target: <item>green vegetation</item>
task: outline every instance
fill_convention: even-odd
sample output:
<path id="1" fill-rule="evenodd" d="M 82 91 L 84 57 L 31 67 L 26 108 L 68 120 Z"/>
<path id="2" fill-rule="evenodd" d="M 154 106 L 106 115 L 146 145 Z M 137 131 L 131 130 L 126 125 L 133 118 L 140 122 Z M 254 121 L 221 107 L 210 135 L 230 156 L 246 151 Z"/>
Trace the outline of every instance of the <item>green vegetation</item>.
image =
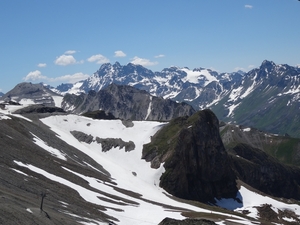
<path id="1" fill-rule="evenodd" d="M 295 155 L 297 154 L 297 146 L 298 146 L 300 142 L 299 139 L 293 138 L 286 138 L 286 140 L 285 140 L 279 144 L 278 148 L 274 155 L 277 158 L 281 161 L 282 161 L 288 164 L 295 164 L 299 166 L 300 165 L 300 161 L 295 161 L 296 159 Z"/>
<path id="2" fill-rule="evenodd" d="M 174 141 L 180 129 L 187 124 L 187 118 L 189 117 L 185 116 L 187 117 L 179 117 L 175 119 L 172 120 L 157 133 L 153 137 L 151 142 L 145 145 L 144 146 L 143 151 L 143 155 L 148 155 L 152 153 L 154 151 L 158 152 L 160 155 L 164 155 L 164 154 L 167 150 L 171 149 L 175 146 L 176 142 Z"/>
<path id="3" fill-rule="evenodd" d="M 252 128 L 251 131 L 243 131 L 241 128 L 234 125 L 226 125 L 220 132 L 225 148 L 229 150 L 235 147 L 239 143 L 244 143 L 256 148 L 260 149 L 265 152 L 272 156 L 278 160 L 282 163 L 288 165 L 300 166 L 300 139 L 287 136 L 274 135 L 263 132 Z M 234 132 L 231 131 L 234 130 Z"/>

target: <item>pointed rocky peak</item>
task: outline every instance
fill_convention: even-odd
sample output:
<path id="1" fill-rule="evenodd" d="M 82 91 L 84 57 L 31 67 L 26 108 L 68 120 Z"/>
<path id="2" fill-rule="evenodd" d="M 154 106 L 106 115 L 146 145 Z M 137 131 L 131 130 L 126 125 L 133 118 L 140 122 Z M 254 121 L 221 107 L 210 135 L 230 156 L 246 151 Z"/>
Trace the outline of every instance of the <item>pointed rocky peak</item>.
<path id="1" fill-rule="evenodd" d="M 107 68 L 111 68 L 112 66 L 112 64 L 110 63 L 105 63 L 103 64 L 102 64 L 98 71 L 106 70 Z"/>
<path id="2" fill-rule="evenodd" d="M 277 65 L 272 61 L 264 60 L 261 65 L 260 68 L 263 69 L 269 69 L 267 70 L 271 69 Z"/>
<path id="3" fill-rule="evenodd" d="M 121 67 L 121 65 L 117 60 L 113 66 L 116 67 Z"/>
<path id="4" fill-rule="evenodd" d="M 198 200 L 204 202 L 214 202 L 215 199 L 235 197 L 237 192 L 235 176 L 229 164 L 229 159 L 220 137 L 219 130 L 219 122 L 217 118 L 211 110 L 205 110 L 194 113 L 191 117 L 179 117 L 173 120 L 156 133 L 149 144 L 144 145 L 142 158 L 147 161 L 151 161 L 151 166 L 159 169 L 160 163 L 164 163 L 165 172 L 160 179 L 160 185 L 171 194 L 181 198 Z M 183 185 L 175 185 L 182 182 Z"/>

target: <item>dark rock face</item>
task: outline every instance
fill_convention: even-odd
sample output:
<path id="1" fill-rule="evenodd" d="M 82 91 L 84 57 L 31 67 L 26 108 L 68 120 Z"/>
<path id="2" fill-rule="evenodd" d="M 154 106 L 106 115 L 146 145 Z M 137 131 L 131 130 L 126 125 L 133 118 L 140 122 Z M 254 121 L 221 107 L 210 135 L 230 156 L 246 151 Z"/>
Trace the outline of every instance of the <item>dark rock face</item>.
<path id="1" fill-rule="evenodd" d="M 111 120 L 118 119 L 116 118 L 110 113 L 106 114 L 105 111 L 101 110 L 96 110 L 98 111 L 94 111 L 90 112 L 91 111 L 82 114 L 82 116 L 83 116 L 95 119 L 100 119 Z"/>
<path id="2" fill-rule="evenodd" d="M 112 148 L 115 147 L 113 148 L 119 147 L 121 150 L 124 146 L 125 148 L 125 152 L 131 151 L 135 149 L 135 145 L 134 142 L 131 141 L 127 142 L 124 141 L 120 138 L 107 138 L 103 139 L 103 138 L 96 137 L 96 141 L 97 143 L 101 143 L 102 147 L 102 151 L 104 152 L 108 151 Z"/>
<path id="3" fill-rule="evenodd" d="M 161 179 L 160 186 L 172 194 L 180 198 L 196 200 L 203 202 L 214 202 L 216 198 L 235 198 L 237 191 L 236 182 L 236 178 L 230 166 L 230 162 L 226 151 L 221 140 L 219 133 L 219 123 L 217 117 L 209 110 L 205 110 L 195 113 L 192 117 L 179 118 L 171 121 L 169 125 L 163 128 L 153 138 L 153 142 L 144 146 L 143 154 L 143 158 L 149 161 L 152 161 L 152 165 L 157 165 L 157 161 L 161 162 L 165 162 L 164 166 L 166 170 Z M 171 130 L 175 133 L 165 134 Z M 164 139 L 166 143 L 161 143 Z M 162 135 L 161 139 L 158 137 Z"/>
<path id="4" fill-rule="evenodd" d="M 126 120 L 153 120 L 168 121 L 179 116 L 192 115 L 195 111 L 191 106 L 185 103 L 177 103 L 174 101 L 167 99 L 160 98 L 152 96 L 145 91 L 139 90 L 130 86 L 120 86 L 112 84 L 105 89 L 98 92 L 91 91 L 87 94 L 82 94 L 78 96 L 67 94 L 63 100 L 62 106 L 66 111 L 70 111 L 74 113 L 81 113 L 102 109 L 106 114 L 111 113 L 114 117 Z"/>
<path id="5" fill-rule="evenodd" d="M 113 148 L 119 147 L 119 149 L 121 149 L 125 147 L 125 150 L 126 152 L 131 151 L 135 149 L 135 145 L 134 142 L 131 141 L 127 142 L 124 141 L 120 138 L 102 138 L 96 137 L 94 141 L 94 137 L 91 135 L 86 134 L 80 131 L 71 131 L 71 133 L 75 138 L 81 142 L 84 142 L 90 144 L 93 142 L 96 142 L 102 146 L 102 151 L 105 152 L 106 152 Z"/>
<path id="6" fill-rule="evenodd" d="M 178 220 L 170 218 L 166 218 L 160 222 L 159 225 L 213 225 L 217 224 L 212 221 L 207 220 L 203 219 L 192 219 Z"/>
<path id="7" fill-rule="evenodd" d="M 274 158 L 270 156 L 261 150 L 252 147 L 246 144 L 239 144 L 231 150 L 236 156 L 232 156 L 232 167 L 234 168 L 235 172 L 240 179 L 251 186 L 267 194 L 277 197 L 300 199 L 300 169 L 292 167 L 282 165 Z"/>
<path id="8" fill-rule="evenodd" d="M 16 114 L 21 114 L 38 113 L 64 113 L 66 112 L 62 109 L 58 107 L 53 107 L 42 105 L 34 105 L 24 108 L 20 109 L 15 111 Z"/>

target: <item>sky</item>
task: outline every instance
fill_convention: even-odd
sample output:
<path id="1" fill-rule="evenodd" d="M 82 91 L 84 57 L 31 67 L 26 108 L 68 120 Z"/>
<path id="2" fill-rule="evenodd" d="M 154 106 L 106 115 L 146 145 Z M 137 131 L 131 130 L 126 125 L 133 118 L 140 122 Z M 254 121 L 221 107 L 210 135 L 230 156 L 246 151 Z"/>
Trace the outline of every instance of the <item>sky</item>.
<path id="1" fill-rule="evenodd" d="M 299 27 L 300 15 L 300 2 L 295 0 L 173 0 L 130 0 L 126 1 L 116 0 L 28 0 L 0 0 L 0 92 L 7 92 L 19 83 L 24 82 L 38 83 L 43 82 L 55 87 L 62 83 L 73 83 L 88 77 L 98 70 L 103 63 L 114 63 L 118 61 L 122 66 L 131 63 L 140 64 L 153 71 L 159 71 L 170 66 L 187 67 L 191 69 L 202 67 L 212 69 L 221 72 L 232 72 L 240 69 L 246 71 L 259 67 L 263 60 L 267 59 L 279 64 L 300 65 L 300 31 Z"/>

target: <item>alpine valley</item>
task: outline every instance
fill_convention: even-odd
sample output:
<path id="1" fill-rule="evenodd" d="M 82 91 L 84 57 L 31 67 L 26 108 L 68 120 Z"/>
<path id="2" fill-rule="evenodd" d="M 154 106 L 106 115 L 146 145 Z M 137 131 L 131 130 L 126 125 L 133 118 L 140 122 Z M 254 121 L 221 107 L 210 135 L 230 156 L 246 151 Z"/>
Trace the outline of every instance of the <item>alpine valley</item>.
<path id="1" fill-rule="evenodd" d="M 0 224 L 14 225 L 49 224 L 102 224 L 219 225 L 275 225 L 282 224 L 289 225 L 300 224 L 300 121 L 299 117 L 300 101 L 300 68 L 287 65 L 279 65 L 265 60 L 261 66 L 248 72 L 221 73 L 203 68 L 194 69 L 173 67 L 154 72 L 140 65 L 104 64 L 89 78 L 74 84 L 62 84 L 55 88 L 44 84 L 20 83 L 0 98 Z"/>

